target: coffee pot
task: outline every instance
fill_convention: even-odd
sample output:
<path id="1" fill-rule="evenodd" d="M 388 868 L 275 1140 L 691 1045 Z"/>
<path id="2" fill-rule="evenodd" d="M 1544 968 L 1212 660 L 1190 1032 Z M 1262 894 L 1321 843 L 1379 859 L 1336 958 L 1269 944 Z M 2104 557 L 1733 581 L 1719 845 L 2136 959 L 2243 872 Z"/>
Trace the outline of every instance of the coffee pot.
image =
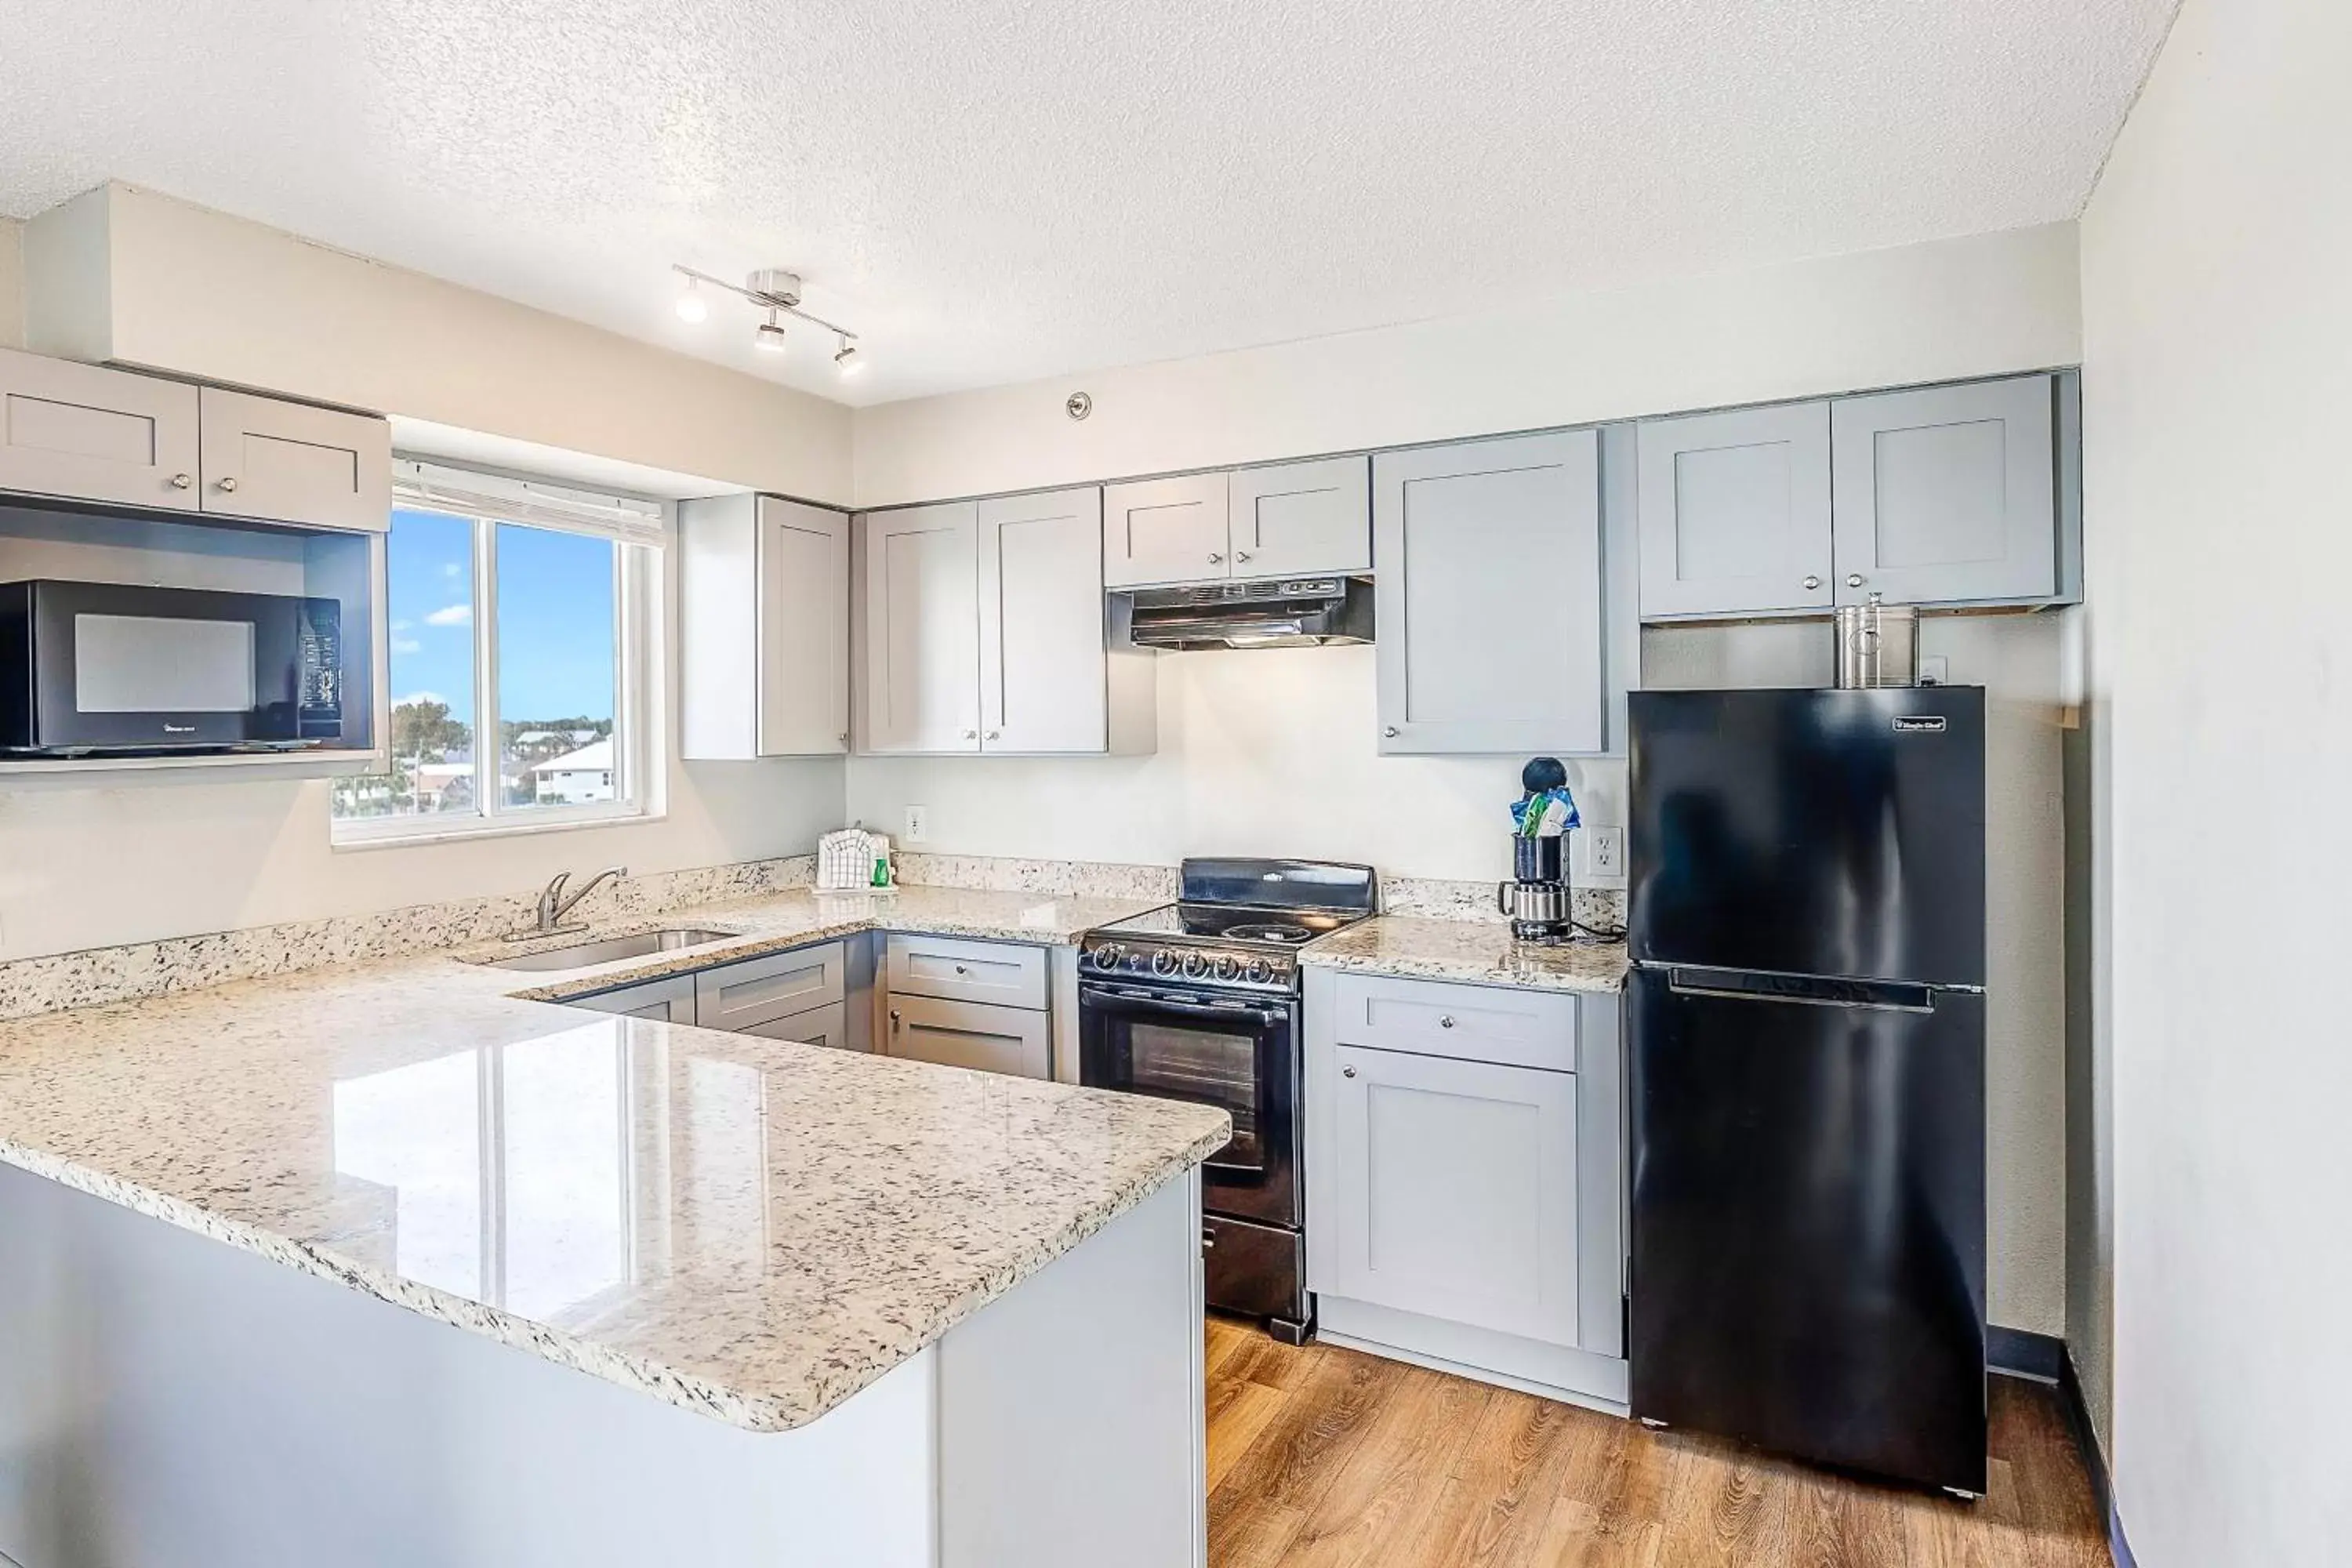
<path id="1" fill-rule="evenodd" d="M 1513 879 L 1497 885 L 1497 910 L 1509 918 L 1514 939 L 1552 944 L 1573 937 L 1572 896 L 1567 875 L 1569 835 L 1578 821 L 1573 801 L 1567 796 L 1565 769 L 1556 758 L 1536 758 L 1522 772 L 1526 797 L 1512 808 L 1519 831 L 1513 836 Z"/>

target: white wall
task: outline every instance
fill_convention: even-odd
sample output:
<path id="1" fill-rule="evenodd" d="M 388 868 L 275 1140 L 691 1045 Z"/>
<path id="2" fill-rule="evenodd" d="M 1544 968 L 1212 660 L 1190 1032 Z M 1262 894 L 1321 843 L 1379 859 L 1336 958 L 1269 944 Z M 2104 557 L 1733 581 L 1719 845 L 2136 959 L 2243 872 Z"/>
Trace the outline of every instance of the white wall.
<path id="1" fill-rule="evenodd" d="M 22 248 L 23 225 L 14 220 L 0 216 L 0 347 L 21 347 L 23 340 Z"/>
<path id="2" fill-rule="evenodd" d="M 135 187 L 110 184 L 32 220 L 27 260 L 28 344 L 40 353 L 141 365 L 504 437 L 750 488 L 842 503 L 850 494 L 850 411 L 802 392 Z"/>
<path id="3" fill-rule="evenodd" d="M 2113 1118 L 2114 1477 L 2123 1518 L 2142 1568 L 2341 1563 L 2352 1533 L 2352 1435 L 2342 1412 L 2352 1373 L 2344 1303 L 2352 1299 L 2351 1030 L 2342 986 L 2352 860 L 2352 526 L 2347 526 L 2343 455 L 2352 415 L 2352 205 L 2343 197 L 2352 151 L 2352 8 L 2302 0 L 2189 0 L 2084 219 L 2088 517 L 2096 605 L 2091 666 L 2105 721 L 2111 816 L 2105 847 Z"/>
<path id="4" fill-rule="evenodd" d="M 663 822 L 415 847 L 335 851 L 330 843 L 326 782 L 140 783 L 100 787 L 16 780 L 0 783 L 0 959 L 530 888 L 559 870 L 622 863 L 641 873 L 808 850 L 816 833 L 839 824 L 843 767 L 839 762 L 671 765 Z M 631 394 L 643 346 L 543 317 L 499 329 L 487 317 L 517 309 L 331 252 L 315 253 L 321 268 L 389 273 L 410 314 L 457 296 L 455 320 L 409 320 L 407 347 L 393 333 L 365 342 L 370 388 L 398 391 L 403 404 L 468 410 L 498 423 L 490 401 L 526 398 L 541 428 L 593 440 L 610 432 L 615 449 L 596 455 L 702 459 L 659 445 L 632 447 L 627 436 L 632 396 L 646 426 L 657 429 L 673 416 L 677 383 L 658 379 Z M 311 351 L 299 342 L 302 310 L 272 326 L 255 319 L 264 301 L 255 293 L 228 289 L 221 320 L 188 322 L 172 353 L 182 370 L 385 407 L 357 384 L 302 377 L 306 354 L 331 360 L 331 342 Z M 475 353 L 451 354 L 450 336 L 481 329 L 510 347 L 561 328 L 583 335 L 568 342 L 562 363 L 585 388 L 583 406 L 567 404 L 560 376 L 533 384 Z M 21 319 L 17 242 L 23 226 L 0 220 L 0 344 Z M 716 370 L 700 397 L 721 397 L 731 382 L 795 398 L 788 390 Z M 268 253 L 315 248 L 257 228 L 237 237 Z M 238 358 L 228 340 L 249 328 L 268 341 Z M 297 288 L 304 258 L 278 255 L 280 279 Z M 190 207 L 199 228 L 236 223 Z M 208 343 L 223 346 L 218 368 L 199 354 Z M 617 363 L 596 359 L 604 344 L 625 350 Z M 836 449 L 845 473 L 845 432 Z"/>
<path id="5" fill-rule="evenodd" d="M 868 407 L 855 416 L 857 501 L 869 507 L 1548 426 L 2076 363 L 2080 346 L 2074 226 L 2059 225 L 1576 296 L 1510 311 L 1373 331 Z M 1082 387 L 1095 401 L 1090 417 L 1074 423 L 1062 409 L 1066 395 Z"/>

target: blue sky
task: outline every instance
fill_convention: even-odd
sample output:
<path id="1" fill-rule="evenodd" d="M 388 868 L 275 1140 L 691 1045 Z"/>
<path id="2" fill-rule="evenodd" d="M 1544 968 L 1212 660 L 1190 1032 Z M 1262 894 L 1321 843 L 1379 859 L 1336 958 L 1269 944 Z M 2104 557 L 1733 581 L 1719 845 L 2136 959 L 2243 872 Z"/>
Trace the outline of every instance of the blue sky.
<path id="1" fill-rule="evenodd" d="M 496 543 L 499 587 L 500 710 L 505 719 L 613 716 L 613 546 L 604 540 L 500 524 Z M 425 694 L 447 703 L 453 717 L 473 723 L 472 525 L 466 518 L 403 508 L 394 510 L 388 551 L 393 696 L 395 703 Z"/>

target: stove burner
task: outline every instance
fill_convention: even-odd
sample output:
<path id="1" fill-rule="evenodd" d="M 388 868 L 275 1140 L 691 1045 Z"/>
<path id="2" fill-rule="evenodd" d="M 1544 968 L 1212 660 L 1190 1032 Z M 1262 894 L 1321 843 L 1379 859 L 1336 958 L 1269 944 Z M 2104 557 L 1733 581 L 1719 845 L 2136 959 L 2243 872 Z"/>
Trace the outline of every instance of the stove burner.
<path id="1" fill-rule="evenodd" d="M 1229 926 L 1222 934 L 1234 940 L 1266 942 L 1286 944 L 1301 944 L 1312 940 L 1318 932 L 1293 925 L 1268 923 L 1252 923 Z"/>

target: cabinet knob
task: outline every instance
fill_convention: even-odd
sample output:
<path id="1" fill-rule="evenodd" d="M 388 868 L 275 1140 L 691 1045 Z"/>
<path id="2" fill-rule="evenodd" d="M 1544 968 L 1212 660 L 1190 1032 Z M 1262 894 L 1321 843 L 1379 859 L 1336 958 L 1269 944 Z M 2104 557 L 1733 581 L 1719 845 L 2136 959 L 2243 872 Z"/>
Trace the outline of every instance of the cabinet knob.
<path id="1" fill-rule="evenodd" d="M 986 732 L 985 739 L 991 741 L 997 741 L 1000 737 L 1000 732 L 994 730 L 991 730 Z"/>
<path id="2" fill-rule="evenodd" d="M 1818 589 L 1821 585 L 1821 579 L 1816 575 L 1808 575 L 1803 580 L 1802 586 L 1809 591 Z"/>
<path id="3" fill-rule="evenodd" d="M 961 738 L 965 740 L 973 740 L 977 738 L 977 732 L 973 731 L 968 730 L 961 732 Z"/>
<path id="4" fill-rule="evenodd" d="M 900 1023 L 901 1016 L 898 1010 L 893 1009 L 888 1012 L 888 1019 L 891 1028 L 895 1031 L 898 1029 Z"/>
<path id="5" fill-rule="evenodd" d="M 194 483 L 193 476 L 186 473 L 177 473 L 173 476 L 170 481 L 172 488 L 183 490 L 190 489 Z"/>
<path id="6" fill-rule="evenodd" d="M 966 965 L 959 963 L 954 965 L 954 972 L 960 975 L 967 974 L 969 972 Z"/>
<path id="7" fill-rule="evenodd" d="M 1399 736 L 1401 731 L 1395 726 L 1384 726 L 1382 731 L 1383 736 L 1387 738 L 1395 738 Z"/>
<path id="8" fill-rule="evenodd" d="M 1455 1026 L 1455 1019 L 1451 1016 L 1442 1016 L 1439 1022 L 1442 1028 L 1451 1029 Z"/>
<path id="9" fill-rule="evenodd" d="M 1865 579 L 1861 574 L 1850 574 L 1846 580 L 1846 585 L 1853 588 L 1858 588 L 1864 585 Z"/>
<path id="10" fill-rule="evenodd" d="M 1352 1067 L 1343 1068 L 1343 1078 L 1353 1079 L 1359 1075 L 1356 1068 Z"/>
<path id="11" fill-rule="evenodd" d="M 1218 563 L 1223 562 L 1223 555 L 1219 552 L 1210 552 L 1206 558 L 1212 563 Z"/>
<path id="12" fill-rule="evenodd" d="M 217 488 L 225 493 L 234 493 L 238 488 L 237 481 L 234 476 L 222 478 L 217 483 Z"/>
<path id="13" fill-rule="evenodd" d="M 1244 551 L 1236 551 L 1234 557 L 1237 563 L 1246 563 L 1252 559 L 1251 552 Z"/>

